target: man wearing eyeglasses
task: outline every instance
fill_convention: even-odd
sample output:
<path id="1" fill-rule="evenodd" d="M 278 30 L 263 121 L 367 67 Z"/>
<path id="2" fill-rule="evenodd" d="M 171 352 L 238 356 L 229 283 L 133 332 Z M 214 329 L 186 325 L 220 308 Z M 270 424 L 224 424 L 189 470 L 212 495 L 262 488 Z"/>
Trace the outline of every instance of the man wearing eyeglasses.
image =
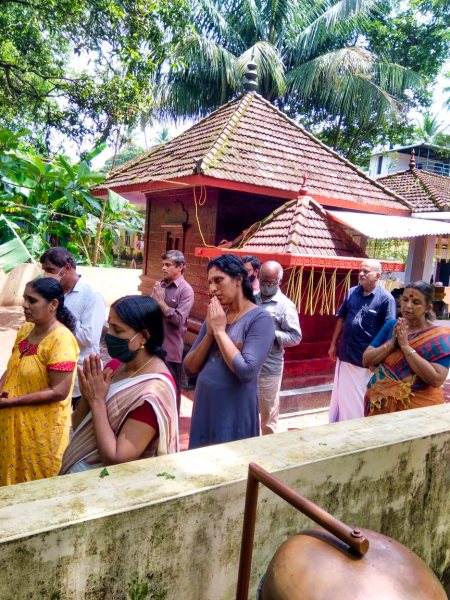
<path id="1" fill-rule="evenodd" d="M 294 346 L 300 343 L 302 337 L 297 310 L 293 302 L 281 292 L 280 285 L 283 278 L 283 268 L 278 262 L 269 261 L 262 264 L 259 274 L 259 284 L 260 292 L 255 300 L 272 315 L 275 328 L 275 337 L 272 348 L 261 369 L 258 380 L 258 391 L 261 422 L 261 434 L 265 435 L 277 432 L 279 412 L 279 397 L 284 365 L 284 348 Z"/>

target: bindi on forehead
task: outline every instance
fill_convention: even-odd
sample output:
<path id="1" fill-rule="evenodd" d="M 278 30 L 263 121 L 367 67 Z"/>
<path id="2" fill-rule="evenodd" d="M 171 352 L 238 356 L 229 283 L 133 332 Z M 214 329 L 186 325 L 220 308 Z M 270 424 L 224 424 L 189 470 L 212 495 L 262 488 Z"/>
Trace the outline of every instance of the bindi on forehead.
<path id="1" fill-rule="evenodd" d="M 423 294 L 417 290 L 409 289 L 411 290 L 405 290 L 402 296 L 403 300 L 419 300 L 420 302 L 424 302 L 425 300 Z"/>

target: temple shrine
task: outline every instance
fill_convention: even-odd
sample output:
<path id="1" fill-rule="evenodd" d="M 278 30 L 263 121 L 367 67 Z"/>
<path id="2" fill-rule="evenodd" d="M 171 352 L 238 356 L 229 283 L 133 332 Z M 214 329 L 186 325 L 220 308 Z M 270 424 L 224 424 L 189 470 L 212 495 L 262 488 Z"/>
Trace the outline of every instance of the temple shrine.
<path id="1" fill-rule="evenodd" d="M 353 240 L 329 210 L 409 217 L 412 206 L 400 196 L 369 177 L 351 163 L 329 148 L 255 92 L 247 91 L 243 96 L 223 106 L 168 143 L 157 147 L 120 167 L 94 192 L 98 196 L 105 196 L 110 189 L 137 203 L 146 202 L 145 252 L 141 288 L 142 293 L 151 293 L 154 282 L 161 279 L 161 254 L 168 249 L 178 249 L 184 252 L 187 262 L 186 278 L 194 288 L 196 299 L 190 319 L 186 342 L 192 343 L 202 322 L 209 297 L 206 280 L 207 259 L 224 251 L 256 254 L 261 260 L 276 259 L 286 268 L 283 289 L 298 305 L 303 333 L 303 342 L 286 357 L 286 376 L 303 378 L 303 386 L 316 377 L 329 378 L 333 367 L 326 354 L 334 320 L 334 313 L 349 286 L 355 283 L 356 269 L 366 255 L 356 236 Z M 404 266 L 385 264 L 387 271 L 400 271 Z"/>

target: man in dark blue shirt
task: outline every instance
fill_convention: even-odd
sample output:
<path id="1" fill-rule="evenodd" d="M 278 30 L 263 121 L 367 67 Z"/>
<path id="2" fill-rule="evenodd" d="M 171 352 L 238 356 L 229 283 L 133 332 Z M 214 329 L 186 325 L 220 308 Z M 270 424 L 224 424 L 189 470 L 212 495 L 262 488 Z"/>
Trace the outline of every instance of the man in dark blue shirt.
<path id="1" fill-rule="evenodd" d="M 365 260 L 361 265 L 358 279 L 359 285 L 350 289 L 345 300 L 338 311 L 336 324 L 328 353 L 333 360 L 337 360 L 335 375 L 331 399 L 329 421 L 333 422 L 364 417 L 364 397 L 371 372 L 362 366 L 362 355 L 364 351 L 383 326 L 386 321 L 395 318 L 396 310 L 395 301 L 391 294 L 378 285 L 378 281 L 381 275 L 381 264 L 375 260 Z"/>

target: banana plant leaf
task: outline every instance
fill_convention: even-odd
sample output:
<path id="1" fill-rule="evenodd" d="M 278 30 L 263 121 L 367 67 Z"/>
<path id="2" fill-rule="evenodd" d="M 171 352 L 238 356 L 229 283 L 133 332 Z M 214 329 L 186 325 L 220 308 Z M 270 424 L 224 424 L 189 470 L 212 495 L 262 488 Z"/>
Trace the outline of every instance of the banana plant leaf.
<path id="1" fill-rule="evenodd" d="M 19 239 L 15 238 L 1 245 L 0 246 L 0 268 L 7 273 L 20 264 L 30 261 L 30 254 Z"/>

